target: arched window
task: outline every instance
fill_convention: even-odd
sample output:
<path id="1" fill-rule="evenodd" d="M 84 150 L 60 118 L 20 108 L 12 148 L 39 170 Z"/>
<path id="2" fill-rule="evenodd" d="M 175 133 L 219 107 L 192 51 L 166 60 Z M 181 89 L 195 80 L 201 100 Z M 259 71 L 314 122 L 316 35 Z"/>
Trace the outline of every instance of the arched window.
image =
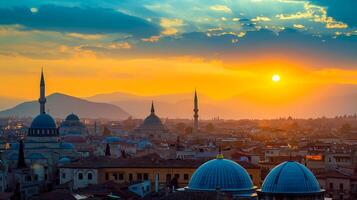
<path id="1" fill-rule="evenodd" d="M 87 175 L 87 179 L 90 180 L 94 179 L 93 178 L 93 176 L 91 172 L 90 171 Z"/>

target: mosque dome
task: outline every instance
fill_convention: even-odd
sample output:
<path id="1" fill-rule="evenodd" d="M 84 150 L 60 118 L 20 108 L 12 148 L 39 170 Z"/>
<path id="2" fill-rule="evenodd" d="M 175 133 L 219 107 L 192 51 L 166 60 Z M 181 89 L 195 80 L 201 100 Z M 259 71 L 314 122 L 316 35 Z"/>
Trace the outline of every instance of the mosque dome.
<path id="1" fill-rule="evenodd" d="M 279 194 L 309 194 L 320 193 L 321 191 L 319 183 L 313 174 L 308 168 L 301 164 L 297 162 L 293 161 L 288 161 L 280 164 L 272 169 L 265 179 L 263 183 L 261 191 L 262 193 Z"/>
<path id="2" fill-rule="evenodd" d="M 215 191 L 219 188 L 221 191 L 232 192 L 237 192 L 252 191 L 254 188 L 252 181 L 249 175 L 245 169 L 241 166 L 235 162 L 231 160 L 221 158 L 217 158 L 209 161 L 203 164 L 195 171 L 190 180 L 188 186 L 188 190 L 207 191 Z"/>
<path id="3" fill-rule="evenodd" d="M 165 126 L 162 123 L 160 119 L 155 113 L 154 104 L 152 103 L 150 115 L 145 118 L 143 122 L 143 123 L 139 124 L 141 125 L 135 129 L 135 132 L 142 132 L 147 133 L 151 132 L 154 133 L 159 133 L 166 132 L 167 130 Z"/>
<path id="4" fill-rule="evenodd" d="M 160 119 L 157 115 L 153 114 L 151 114 L 146 118 L 145 119 L 141 125 L 143 127 L 149 127 L 153 128 L 155 127 L 159 128 L 163 127 L 163 125 Z"/>
<path id="5" fill-rule="evenodd" d="M 60 148 L 63 149 L 74 149 L 75 148 L 73 144 L 66 142 L 64 142 L 60 144 Z"/>
<path id="6" fill-rule="evenodd" d="M 78 116 L 72 113 L 73 114 L 68 115 L 65 119 L 65 121 L 79 121 L 80 120 Z"/>
<path id="7" fill-rule="evenodd" d="M 31 124 L 31 129 L 56 129 L 56 124 L 53 118 L 49 115 L 45 113 L 42 113 L 40 114 L 34 118 Z"/>
<path id="8" fill-rule="evenodd" d="M 71 161 L 68 157 L 62 157 L 58 162 L 59 165 L 69 164 Z"/>

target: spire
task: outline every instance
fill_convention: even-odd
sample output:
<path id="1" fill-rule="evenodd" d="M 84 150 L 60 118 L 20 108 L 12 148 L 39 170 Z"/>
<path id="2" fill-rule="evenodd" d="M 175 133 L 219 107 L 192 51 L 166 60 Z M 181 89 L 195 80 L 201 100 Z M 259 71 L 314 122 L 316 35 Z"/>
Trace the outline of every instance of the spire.
<path id="1" fill-rule="evenodd" d="M 224 157 L 222 153 L 221 146 L 220 144 L 219 149 L 219 151 L 217 156 L 215 157 L 218 159 L 223 159 Z"/>
<path id="2" fill-rule="evenodd" d="M 152 100 L 151 111 L 152 116 L 154 114 L 155 114 L 154 104 Z"/>
<path id="3" fill-rule="evenodd" d="M 24 150 L 24 146 L 22 138 L 19 142 L 19 150 L 18 157 L 17 168 L 22 169 L 27 167 L 25 161 Z"/>
<path id="4" fill-rule="evenodd" d="M 41 74 L 40 89 L 40 96 L 39 100 L 40 106 L 40 114 L 41 114 L 45 113 L 45 105 L 46 101 L 45 92 L 45 81 L 44 77 L 43 68 L 41 70 Z"/>
<path id="5" fill-rule="evenodd" d="M 106 145 L 105 154 L 105 156 L 110 156 L 111 155 L 110 151 L 110 147 L 108 142 Z"/>
<path id="6" fill-rule="evenodd" d="M 45 86 L 45 83 L 43 71 L 43 66 L 41 69 L 41 77 L 40 86 Z"/>
<path id="7" fill-rule="evenodd" d="M 194 110 L 193 108 L 194 113 L 193 118 L 194 116 L 194 132 L 197 132 L 198 130 L 198 116 L 199 118 L 198 111 L 199 111 L 198 106 L 198 101 L 197 92 L 195 88 L 194 99 Z"/>

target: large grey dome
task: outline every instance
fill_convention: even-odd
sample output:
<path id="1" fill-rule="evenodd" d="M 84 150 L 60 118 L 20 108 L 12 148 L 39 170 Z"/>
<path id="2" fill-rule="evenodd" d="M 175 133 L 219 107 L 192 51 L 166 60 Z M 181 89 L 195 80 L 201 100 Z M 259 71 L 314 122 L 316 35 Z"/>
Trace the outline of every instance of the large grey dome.
<path id="1" fill-rule="evenodd" d="M 49 115 L 45 113 L 41 113 L 43 114 L 40 114 L 36 117 L 33 120 L 31 124 L 31 128 L 34 129 L 52 129 L 56 128 L 56 124 L 53 118 Z"/>

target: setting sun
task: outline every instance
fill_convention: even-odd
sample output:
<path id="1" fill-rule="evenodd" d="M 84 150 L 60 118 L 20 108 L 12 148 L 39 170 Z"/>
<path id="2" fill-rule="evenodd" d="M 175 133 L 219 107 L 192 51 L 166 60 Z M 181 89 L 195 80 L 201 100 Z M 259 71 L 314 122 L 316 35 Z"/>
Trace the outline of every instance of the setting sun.
<path id="1" fill-rule="evenodd" d="M 281 81 L 280 80 L 280 76 L 277 74 L 276 74 L 272 76 L 272 81 L 277 82 Z"/>

